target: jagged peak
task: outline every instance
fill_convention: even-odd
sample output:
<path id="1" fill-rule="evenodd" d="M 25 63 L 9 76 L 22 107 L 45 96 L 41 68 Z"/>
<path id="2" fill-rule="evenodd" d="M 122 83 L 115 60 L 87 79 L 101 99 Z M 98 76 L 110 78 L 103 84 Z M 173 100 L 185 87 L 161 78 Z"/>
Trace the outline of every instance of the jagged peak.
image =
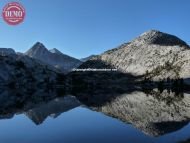
<path id="1" fill-rule="evenodd" d="M 140 35 L 139 37 L 132 41 L 133 42 L 138 42 L 144 44 L 154 44 L 161 45 L 170 46 L 174 46 L 176 45 L 188 47 L 188 46 L 184 41 L 177 37 L 173 35 L 169 34 L 156 30 L 150 30 Z"/>
<path id="2" fill-rule="evenodd" d="M 38 52 L 38 55 L 43 53 L 47 53 L 48 51 L 48 50 L 44 45 L 44 44 L 40 42 L 36 42 L 29 50 L 25 52 L 25 54 L 31 56 L 35 53 L 36 55 Z"/>
<path id="3" fill-rule="evenodd" d="M 32 48 L 39 49 L 46 49 L 46 48 L 43 43 L 39 42 L 36 42 L 32 47 Z"/>

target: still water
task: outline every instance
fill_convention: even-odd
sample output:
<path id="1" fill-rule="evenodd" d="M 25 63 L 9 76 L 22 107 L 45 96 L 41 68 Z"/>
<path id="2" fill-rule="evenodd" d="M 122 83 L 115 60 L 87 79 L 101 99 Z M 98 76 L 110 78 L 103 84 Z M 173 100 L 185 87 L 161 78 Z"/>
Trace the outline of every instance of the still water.
<path id="1" fill-rule="evenodd" d="M 124 94 L 106 103 L 99 105 L 88 106 L 78 101 L 75 97 L 71 96 L 61 97 L 53 99 L 45 103 L 36 104 L 36 105 L 29 109 L 27 108 L 23 110 L 17 110 L 13 112 L 9 109 L 10 113 L 2 114 L 0 122 L 0 142 L 9 143 L 39 143 L 43 142 L 48 143 L 98 143 L 96 142 L 103 143 L 107 142 L 112 143 L 142 143 L 179 143 L 189 139 L 190 138 L 189 111 L 190 108 L 189 103 L 190 99 L 189 94 L 184 94 L 182 98 L 175 100 L 172 94 L 168 95 L 160 95 L 164 97 L 162 99 L 152 96 L 148 96 L 140 91 L 128 94 Z M 169 99 L 171 102 L 167 103 Z"/>

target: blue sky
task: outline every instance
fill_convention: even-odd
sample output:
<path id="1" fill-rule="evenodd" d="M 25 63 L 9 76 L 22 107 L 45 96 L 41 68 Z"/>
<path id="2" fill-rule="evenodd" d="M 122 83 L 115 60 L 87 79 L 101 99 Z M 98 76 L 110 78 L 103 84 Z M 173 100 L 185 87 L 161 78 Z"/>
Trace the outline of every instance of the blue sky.
<path id="1" fill-rule="evenodd" d="M 109 49 L 114 48 L 123 43 L 131 40 L 140 34 L 151 29 L 155 29 L 175 35 L 179 37 L 190 44 L 190 20 L 189 16 L 190 10 L 189 8 L 190 4 L 190 0 L 47 0 L 49 1 L 41 0 L 15 0 L 20 2 L 26 9 L 26 17 L 25 22 L 17 26 L 10 26 L 5 23 L 1 16 L 0 21 L 0 47 L 14 48 L 17 51 L 24 52 L 32 46 L 35 42 L 40 41 L 49 49 L 56 48 L 64 53 L 77 58 L 85 57 L 92 54 L 99 54 Z M 3 6 L 10 0 L 0 0 L 0 7 L 2 13 Z"/>

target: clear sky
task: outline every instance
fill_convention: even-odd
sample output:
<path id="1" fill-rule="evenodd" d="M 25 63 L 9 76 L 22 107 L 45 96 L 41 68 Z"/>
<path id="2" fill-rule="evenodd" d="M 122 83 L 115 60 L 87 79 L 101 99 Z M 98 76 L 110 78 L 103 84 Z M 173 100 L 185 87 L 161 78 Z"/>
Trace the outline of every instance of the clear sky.
<path id="1" fill-rule="evenodd" d="M 94 54 L 99 54 L 109 49 L 114 48 L 123 43 L 131 40 L 140 34 L 151 29 L 155 29 L 175 35 L 179 37 L 190 44 L 190 0 L 14 0 L 21 3 L 26 8 L 26 17 L 25 22 L 17 26 L 10 26 L 5 23 L 1 16 L 0 21 L 0 47 L 13 48 L 17 51 L 24 52 L 33 45 L 37 41 L 41 42 L 49 49 L 56 48 L 64 53 L 77 58 L 85 57 Z M 10 0 L 0 0 L 0 4 L 1 14 L 4 5 Z"/>

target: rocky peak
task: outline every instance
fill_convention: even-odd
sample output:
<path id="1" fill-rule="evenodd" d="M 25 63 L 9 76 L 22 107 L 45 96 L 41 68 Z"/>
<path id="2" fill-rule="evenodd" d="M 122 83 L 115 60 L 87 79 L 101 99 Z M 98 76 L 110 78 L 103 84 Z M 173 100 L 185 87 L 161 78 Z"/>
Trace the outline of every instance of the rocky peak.
<path id="1" fill-rule="evenodd" d="M 42 43 L 38 42 L 36 43 L 32 46 L 33 51 L 34 50 L 47 50 L 47 49 Z"/>
<path id="2" fill-rule="evenodd" d="M 182 46 L 189 47 L 186 43 L 177 37 L 166 33 L 161 32 L 157 30 L 151 30 L 149 31 L 148 31 L 144 33 L 134 40 L 132 42 L 144 44 L 153 44 L 167 46 L 173 46 L 177 45 Z"/>
<path id="3" fill-rule="evenodd" d="M 62 53 L 58 50 L 54 48 L 55 49 L 49 50 L 42 44 L 43 43 L 37 42 L 33 47 L 28 50 L 25 54 L 26 55 L 40 61 L 44 64 L 50 65 L 60 70 L 65 73 L 68 72 L 74 68 L 78 67 L 82 62 L 79 60 L 69 56 Z"/>
<path id="4" fill-rule="evenodd" d="M 32 57 L 33 55 L 38 56 L 40 56 L 48 52 L 48 50 L 42 43 L 38 42 L 36 43 L 32 46 L 33 47 L 29 49 L 25 54 Z"/>

